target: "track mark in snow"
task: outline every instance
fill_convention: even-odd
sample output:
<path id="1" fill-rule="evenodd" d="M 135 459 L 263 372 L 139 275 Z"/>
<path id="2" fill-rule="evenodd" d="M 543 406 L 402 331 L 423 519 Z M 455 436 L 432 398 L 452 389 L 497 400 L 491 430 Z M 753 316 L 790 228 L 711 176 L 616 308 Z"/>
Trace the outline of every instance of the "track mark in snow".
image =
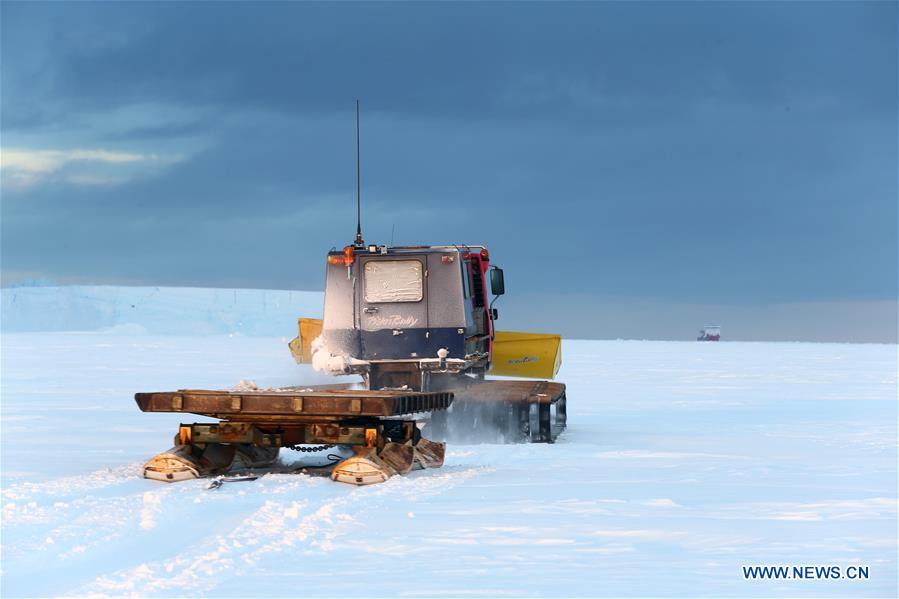
<path id="1" fill-rule="evenodd" d="M 445 467 L 440 470 L 425 471 L 402 477 L 394 477 L 379 485 L 368 487 L 346 487 L 321 478 L 299 477 L 295 475 L 271 475 L 257 481 L 256 486 L 239 492 L 244 498 L 253 493 L 265 498 L 264 503 L 228 533 L 218 534 L 182 547 L 176 556 L 151 562 L 98 578 L 75 594 L 104 595 L 131 594 L 141 596 L 177 593 L 206 594 L 235 574 L 249 575 L 285 550 L 303 553 L 329 552 L 348 547 L 359 551 L 358 539 L 351 535 L 369 519 L 391 510 L 406 513 L 409 502 L 441 494 L 468 480 L 492 471 L 486 467 L 466 468 Z M 166 514 L 166 503 L 152 503 L 153 517 Z M 372 550 L 384 551 L 383 546 Z"/>
<path id="2" fill-rule="evenodd" d="M 166 500 L 175 490 L 167 486 L 140 493 L 132 493 L 111 497 L 100 495 L 87 495 L 65 502 L 54 502 L 41 505 L 35 500 L 20 506 L 7 502 L 3 508 L 4 541 L 2 548 L 5 561 L 44 559 L 65 560 L 82 555 L 93 549 L 103 550 L 111 544 L 127 542 L 142 531 L 152 530 Z M 45 537 L 35 534 L 21 538 L 22 530 L 33 532 L 40 529 Z"/>
<path id="3" fill-rule="evenodd" d="M 143 506 L 141 512 L 140 523 L 140 527 L 145 530 L 154 529 L 156 525 L 155 518 L 161 511 L 161 494 L 150 492 L 143 493 Z"/>
<path id="4" fill-rule="evenodd" d="M 127 465 L 99 470 L 85 475 L 64 477 L 38 483 L 29 482 L 15 483 L 2 490 L 3 501 L 29 501 L 33 498 L 41 498 L 62 497 L 72 495 L 80 495 L 108 487 L 121 484 L 142 478 L 142 463 L 137 462 Z"/>

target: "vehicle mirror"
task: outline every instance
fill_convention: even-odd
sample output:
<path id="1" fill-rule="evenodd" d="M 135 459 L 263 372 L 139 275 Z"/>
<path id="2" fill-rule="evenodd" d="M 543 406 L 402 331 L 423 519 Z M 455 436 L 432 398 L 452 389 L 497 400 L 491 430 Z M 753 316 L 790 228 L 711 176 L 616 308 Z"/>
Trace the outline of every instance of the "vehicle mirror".
<path id="1" fill-rule="evenodd" d="M 505 291 L 504 288 L 504 283 L 503 270 L 499 268 L 493 268 L 490 272 L 490 276 L 491 290 L 493 295 L 498 296 L 503 295 Z"/>

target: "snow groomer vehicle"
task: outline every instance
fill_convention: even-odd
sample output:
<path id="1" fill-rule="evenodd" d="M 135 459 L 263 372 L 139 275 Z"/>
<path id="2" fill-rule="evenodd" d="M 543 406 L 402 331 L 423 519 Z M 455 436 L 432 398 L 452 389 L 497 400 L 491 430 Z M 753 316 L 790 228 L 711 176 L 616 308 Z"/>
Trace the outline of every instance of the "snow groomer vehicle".
<path id="1" fill-rule="evenodd" d="M 195 390 L 137 393 L 135 399 L 143 412 L 179 412 L 216 418 L 219 423 L 181 423 L 172 448 L 152 458 L 144 467 L 144 477 L 167 482 L 273 466 L 281 447 L 309 451 L 330 449 L 334 445 L 352 446 L 353 455 L 328 467 L 332 480 L 359 485 L 382 482 L 394 475 L 443 465 L 446 442 L 553 442 L 566 426 L 565 384 L 551 381 L 561 364 L 559 335 L 497 332 L 494 327 L 499 315 L 493 304 L 505 292 L 503 271 L 491 264 L 488 249 L 481 245 L 391 247 L 364 243 L 358 218 L 359 185 L 357 179 L 357 229 L 354 244 L 327 253 L 323 319 L 299 318 L 299 334 L 289 345 L 296 361 L 332 375 L 357 375 L 358 383 L 266 389 Z M 487 379 L 487 375 L 520 378 L 516 380 Z"/>

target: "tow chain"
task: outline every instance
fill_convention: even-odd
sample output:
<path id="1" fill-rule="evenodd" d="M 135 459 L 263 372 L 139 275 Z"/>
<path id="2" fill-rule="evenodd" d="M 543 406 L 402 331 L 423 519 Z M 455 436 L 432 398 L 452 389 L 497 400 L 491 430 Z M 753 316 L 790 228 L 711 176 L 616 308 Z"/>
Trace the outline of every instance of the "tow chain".
<path id="1" fill-rule="evenodd" d="M 326 444 L 324 445 L 308 446 L 300 445 L 296 445 L 284 446 L 286 448 L 301 452 L 307 453 L 311 453 L 323 451 L 333 448 L 337 445 L 333 444 Z"/>
<path id="2" fill-rule="evenodd" d="M 212 490 L 220 488 L 226 483 L 258 480 L 259 476 L 250 475 L 244 476 L 238 475 L 230 476 L 220 475 L 211 480 L 209 484 L 206 488 L 208 490 Z"/>

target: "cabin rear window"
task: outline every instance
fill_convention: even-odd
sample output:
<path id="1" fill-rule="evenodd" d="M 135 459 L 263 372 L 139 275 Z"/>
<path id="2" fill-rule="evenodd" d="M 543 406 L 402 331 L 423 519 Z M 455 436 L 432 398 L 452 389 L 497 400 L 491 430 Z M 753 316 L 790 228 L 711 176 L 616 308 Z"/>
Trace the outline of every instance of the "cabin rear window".
<path id="1" fill-rule="evenodd" d="M 366 302 L 416 302 L 422 299 L 423 282 L 422 271 L 422 263 L 417 260 L 377 260 L 365 262 L 364 270 L 364 294 Z"/>

